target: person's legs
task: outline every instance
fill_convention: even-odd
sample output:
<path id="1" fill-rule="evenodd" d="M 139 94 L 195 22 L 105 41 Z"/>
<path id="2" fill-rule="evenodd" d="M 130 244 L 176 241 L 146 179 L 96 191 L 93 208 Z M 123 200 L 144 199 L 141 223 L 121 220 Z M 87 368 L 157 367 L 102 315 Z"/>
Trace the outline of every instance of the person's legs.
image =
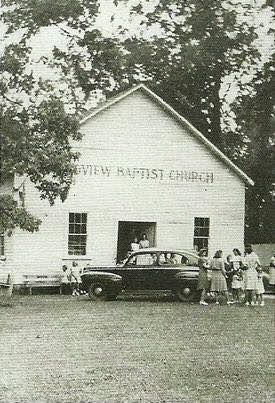
<path id="1" fill-rule="evenodd" d="M 232 294 L 233 302 L 237 302 L 237 292 L 238 290 L 234 288 L 232 288 Z"/>
<path id="2" fill-rule="evenodd" d="M 241 289 L 239 288 L 240 289 L 236 289 L 236 302 L 239 303 L 240 301 Z"/>
<path id="3" fill-rule="evenodd" d="M 252 302 L 252 297 L 251 290 L 247 290 L 247 297 L 248 295 L 247 300 L 249 304 Z"/>
<path id="4" fill-rule="evenodd" d="M 244 301 L 245 305 L 249 305 L 249 290 L 245 289 L 244 291 L 245 295 L 245 297 Z"/>
<path id="5" fill-rule="evenodd" d="M 77 294 L 76 289 L 77 283 L 73 282 L 71 284 L 71 292 L 72 296 L 78 295 Z"/>
<path id="6" fill-rule="evenodd" d="M 229 305 L 233 303 L 233 302 L 234 301 L 230 300 L 230 296 L 228 291 L 224 291 L 224 294 L 226 298 L 228 306 Z"/>
<path id="7" fill-rule="evenodd" d="M 259 304 L 260 306 L 264 306 L 264 295 L 263 294 L 259 294 L 258 297 Z"/>
<path id="8" fill-rule="evenodd" d="M 201 293 L 200 304 L 203 305 L 208 305 L 208 304 L 206 301 L 205 303 L 206 289 L 202 289 Z"/>
<path id="9" fill-rule="evenodd" d="M 251 305 L 255 305 L 256 303 L 256 291 L 255 290 L 251 290 Z"/>

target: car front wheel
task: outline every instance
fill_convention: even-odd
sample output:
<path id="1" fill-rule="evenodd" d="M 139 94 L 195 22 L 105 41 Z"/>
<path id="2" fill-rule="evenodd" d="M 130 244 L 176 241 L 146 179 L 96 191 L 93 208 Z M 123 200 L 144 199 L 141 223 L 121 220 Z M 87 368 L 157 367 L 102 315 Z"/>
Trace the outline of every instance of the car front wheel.
<path id="1" fill-rule="evenodd" d="M 88 291 L 89 298 L 94 301 L 105 300 L 109 299 L 108 298 L 108 292 L 107 288 L 105 284 L 101 282 L 96 282 L 90 284 Z"/>
<path id="2" fill-rule="evenodd" d="M 196 289 L 189 287 L 191 286 L 185 285 L 187 286 L 182 286 L 177 289 L 175 294 L 180 301 L 184 302 L 188 302 L 196 300 L 198 293 Z"/>

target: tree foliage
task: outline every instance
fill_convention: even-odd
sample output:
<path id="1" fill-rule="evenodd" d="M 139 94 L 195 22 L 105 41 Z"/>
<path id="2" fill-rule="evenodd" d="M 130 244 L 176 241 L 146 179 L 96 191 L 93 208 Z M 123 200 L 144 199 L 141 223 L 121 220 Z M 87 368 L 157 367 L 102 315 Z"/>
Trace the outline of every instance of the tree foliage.
<path id="1" fill-rule="evenodd" d="M 7 46 L 0 60 L 1 77 L 0 82 L 0 115 L 1 137 L 1 183 L 10 180 L 15 175 L 27 175 L 41 193 L 41 198 L 47 198 L 52 205 L 55 198 L 59 197 L 64 200 L 68 192 L 74 171 L 74 161 L 77 156 L 71 149 L 69 139 L 79 139 L 78 124 L 75 117 L 66 113 L 62 100 L 53 92 L 53 88 L 45 82 L 35 80 L 32 73 L 24 72 L 28 60 L 30 51 L 23 40 L 20 44 Z M 24 218 L 22 209 L 11 216 L 17 217 L 14 222 L 22 228 L 27 229 L 32 227 L 24 225 L 26 220 L 31 224 L 29 213 Z M 0 209 L 9 211 L 10 207 L 5 196 L 0 196 Z M 3 225 L 0 230 L 6 229 L 7 225 Z"/>
<path id="2" fill-rule="evenodd" d="M 75 172 L 75 161 L 79 155 L 71 150 L 71 140 L 80 140 L 81 136 L 79 132 L 78 123 L 79 114 L 84 100 L 92 90 L 110 85 L 108 81 L 113 74 L 108 73 L 116 66 L 111 40 L 105 40 L 97 30 L 90 30 L 98 14 L 98 2 L 82 0 L 77 1 L 53 0 L 36 1 L 30 0 L 3 0 L 1 17 L 7 27 L 6 36 L 7 43 L 0 58 L 0 114 L 1 136 L 1 174 L 0 185 L 15 175 L 27 175 L 39 191 L 42 198 L 48 199 L 51 205 L 58 196 L 63 202 L 66 198 Z M 62 72 L 57 80 L 38 77 L 33 70 L 31 39 L 41 28 L 58 26 L 68 40 L 68 57 L 57 48 L 53 50 L 54 66 Z M 17 226 L 25 230 L 37 230 L 39 221 L 24 209 L 13 202 L 11 196 L 0 195 L 0 209 L 5 213 L 0 223 L 0 232 L 12 229 Z M 75 53 L 73 49 L 76 37 L 79 48 L 88 46 L 90 53 L 94 53 L 93 70 L 89 85 L 84 74 L 80 75 L 78 65 L 81 61 L 81 52 Z M 18 41 L 10 40 L 15 32 Z M 63 55 L 66 63 L 59 63 Z M 112 62 L 107 66 L 105 57 Z M 80 31 L 84 33 L 83 37 L 78 36 Z M 75 76 L 78 80 L 77 86 Z"/>
<path id="3" fill-rule="evenodd" d="M 140 72 L 152 81 L 152 85 L 158 94 L 185 116 L 215 144 L 221 148 L 225 148 L 222 124 L 225 113 L 224 104 L 226 100 L 226 90 L 222 91 L 222 87 L 226 87 L 226 81 L 232 77 L 239 82 L 246 75 L 260 58 L 260 55 L 254 41 L 257 37 L 255 28 L 249 21 L 255 5 L 244 5 L 240 3 L 238 7 L 231 1 L 218 0 L 214 2 L 210 0 L 202 1 L 190 0 L 182 1 L 166 0 L 158 3 L 154 10 L 148 13 L 144 14 L 142 7 L 135 7 L 132 13 L 138 13 L 144 16 L 143 24 L 147 27 L 157 27 L 161 33 L 157 35 L 149 41 L 142 38 L 131 38 L 126 41 L 126 46 L 130 53 L 130 65 L 140 65 Z"/>
<path id="4" fill-rule="evenodd" d="M 274 231 L 275 223 L 274 207 L 275 203 L 275 197 L 274 193 L 275 187 L 275 110 L 275 54 L 273 58 L 265 64 L 263 70 L 257 74 L 253 82 L 253 86 L 254 92 L 248 96 L 242 98 L 241 104 L 238 104 L 236 113 L 239 126 L 248 139 L 247 148 L 245 156 L 242 163 L 243 167 L 254 180 L 255 184 L 254 188 L 248 189 L 247 196 L 246 239 L 252 243 L 266 243 L 275 242 L 275 235 Z"/>

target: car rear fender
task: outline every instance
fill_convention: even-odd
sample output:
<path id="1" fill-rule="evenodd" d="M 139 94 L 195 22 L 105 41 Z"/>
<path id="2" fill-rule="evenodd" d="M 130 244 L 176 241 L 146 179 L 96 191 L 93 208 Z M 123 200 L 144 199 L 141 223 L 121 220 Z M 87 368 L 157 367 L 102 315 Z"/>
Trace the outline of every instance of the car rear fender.
<path id="1" fill-rule="evenodd" d="M 178 272 L 175 276 L 175 280 L 178 282 L 184 282 L 182 281 L 189 282 L 197 282 L 198 276 L 198 270 L 186 270 Z"/>

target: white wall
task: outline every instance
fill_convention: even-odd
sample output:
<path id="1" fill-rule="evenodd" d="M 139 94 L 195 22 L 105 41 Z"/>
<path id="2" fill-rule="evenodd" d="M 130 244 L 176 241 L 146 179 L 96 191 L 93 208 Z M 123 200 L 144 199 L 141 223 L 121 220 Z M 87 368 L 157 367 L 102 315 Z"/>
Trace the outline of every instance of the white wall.
<path id="1" fill-rule="evenodd" d="M 234 247 L 243 247 L 244 214 L 244 184 L 236 174 L 210 153 L 210 151 L 161 108 L 139 90 L 105 111 L 90 119 L 81 128 L 85 135 L 81 143 L 75 144 L 75 148 L 82 153 L 79 163 L 80 171 L 65 203 L 57 202 L 54 207 L 50 207 L 47 201 L 41 201 L 37 192 L 32 185 L 26 183 L 26 207 L 43 220 L 39 233 L 30 234 L 17 231 L 14 251 L 18 271 L 44 271 L 55 270 L 61 267 L 62 259 L 71 258 L 67 253 L 68 212 L 88 212 L 88 224 L 87 259 L 91 259 L 94 264 L 111 264 L 116 256 L 118 221 L 144 221 L 157 222 L 157 246 L 193 248 L 194 217 L 210 217 L 210 252 L 222 248 L 227 254 Z M 214 183 L 177 181 L 168 177 L 171 171 L 174 179 L 176 170 L 214 173 Z M 118 166 L 124 169 L 145 168 L 150 170 L 151 179 L 138 177 L 134 178 L 118 175 Z M 84 176 L 84 169 L 89 171 Z M 101 166 L 106 173 L 102 174 Z M 106 166 L 109 170 L 109 177 L 107 173 Z"/>

